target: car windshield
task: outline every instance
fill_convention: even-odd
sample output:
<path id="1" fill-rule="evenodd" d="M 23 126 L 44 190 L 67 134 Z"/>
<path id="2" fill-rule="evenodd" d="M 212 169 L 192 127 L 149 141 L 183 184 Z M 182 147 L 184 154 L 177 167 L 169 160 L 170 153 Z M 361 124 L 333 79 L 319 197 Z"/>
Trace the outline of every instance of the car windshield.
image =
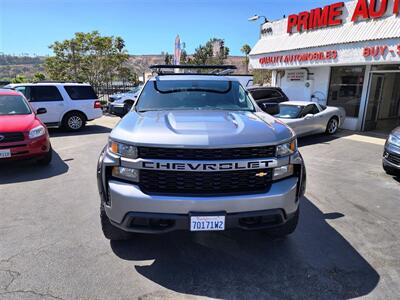
<path id="1" fill-rule="evenodd" d="M 297 118 L 302 110 L 303 110 L 304 106 L 298 105 L 288 105 L 280 104 L 280 113 L 276 115 L 275 116 L 275 117 L 288 119 Z"/>
<path id="2" fill-rule="evenodd" d="M 22 96 L 12 95 L 0 95 L 0 115 L 17 115 L 30 114 L 31 110 L 29 106 L 23 98 Z"/>
<path id="3" fill-rule="evenodd" d="M 254 111 L 254 107 L 249 97 L 244 89 L 238 81 L 210 80 L 155 80 L 150 81 L 146 84 L 136 105 L 136 110 L 140 112 L 144 111 L 159 110 L 224 110 L 247 111 Z"/>

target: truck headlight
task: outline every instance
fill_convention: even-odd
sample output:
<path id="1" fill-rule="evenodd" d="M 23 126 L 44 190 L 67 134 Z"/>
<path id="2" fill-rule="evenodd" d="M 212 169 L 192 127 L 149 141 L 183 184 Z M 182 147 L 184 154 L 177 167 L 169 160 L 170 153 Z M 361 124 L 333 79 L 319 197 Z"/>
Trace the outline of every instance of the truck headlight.
<path id="1" fill-rule="evenodd" d="M 46 129 L 41 125 L 38 126 L 34 128 L 29 131 L 29 138 L 32 139 L 42 136 L 46 134 Z"/>
<path id="2" fill-rule="evenodd" d="M 390 134 L 388 139 L 388 143 L 394 145 L 398 147 L 400 147 L 400 138 L 395 136 L 392 134 Z"/>
<path id="3" fill-rule="evenodd" d="M 121 143 L 116 142 L 114 141 L 110 141 L 109 144 L 109 148 L 112 153 L 128 158 L 135 159 L 138 157 L 138 150 L 136 146 L 129 145 Z"/>
<path id="4" fill-rule="evenodd" d="M 122 167 L 113 167 L 112 170 L 112 176 L 118 178 L 134 182 L 139 182 L 139 170 L 130 168 Z"/>
<path id="5" fill-rule="evenodd" d="M 293 165 L 287 165 L 275 168 L 274 167 L 273 174 L 273 180 L 277 180 L 288 177 L 293 175 Z"/>
<path id="6" fill-rule="evenodd" d="M 295 139 L 290 142 L 276 146 L 276 155 L 279 157 L 287 156 L 292 154 L 296 152 L 297 150 L 297 139 Z"/>

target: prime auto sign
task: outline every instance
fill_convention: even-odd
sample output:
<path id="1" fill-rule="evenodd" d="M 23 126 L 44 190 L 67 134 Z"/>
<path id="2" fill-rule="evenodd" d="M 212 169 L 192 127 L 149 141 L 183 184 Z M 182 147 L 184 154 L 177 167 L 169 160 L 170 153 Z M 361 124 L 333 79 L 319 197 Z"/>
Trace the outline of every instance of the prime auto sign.
<path id="1" fill-rule="evenodd" d="M 298 32 L 300 32 L 335 26 L 343 24 L 342 16 L 343 14 L 344 2 L 338 2 L 333 4 L 325 6 L 324 8 L 316 8 L 309 11 L 305 11 L 298 14 L 293 14 L 288 17 L 287 32 L 292 33 L 295 28 Z M 371 19 L 381 18 L 386 14 L 389 6 L 389 0 L 370 0 L 369 2 L 366 0 L 358 0 L 350 21 L 354 22 Z M 392 0 L 394 1 L 392 13 L 395 15 L 399 15 L 400 7 L 400 0 Z"/>

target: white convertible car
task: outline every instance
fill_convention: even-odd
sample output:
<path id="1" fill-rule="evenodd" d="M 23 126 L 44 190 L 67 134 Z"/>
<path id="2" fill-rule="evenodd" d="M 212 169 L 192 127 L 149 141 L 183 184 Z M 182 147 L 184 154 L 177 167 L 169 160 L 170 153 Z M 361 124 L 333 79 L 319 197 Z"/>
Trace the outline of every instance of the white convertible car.
<path id="1" fill-rule="evenodd" d="M 293 101 L 279 103 L 280 110 L 279 114 L 274 115 L 274 116 L 288 125 L 295 131 L 298 136 L 302 136 L 326 132 L 328 134 L 334 134 L 343 123 L 345 119 L 345 110 L 340 107 L 336 107 L 324 106 L 313 102 Z"/>

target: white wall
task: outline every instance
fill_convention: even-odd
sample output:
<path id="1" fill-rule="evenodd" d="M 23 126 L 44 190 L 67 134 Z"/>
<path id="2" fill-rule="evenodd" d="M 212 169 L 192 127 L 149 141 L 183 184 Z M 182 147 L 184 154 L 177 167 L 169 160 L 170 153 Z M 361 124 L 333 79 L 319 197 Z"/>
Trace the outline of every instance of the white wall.
<path id="1" fill-rule="evenodd" d="M 319 67 L 315 68 L 309 68 L 309 72 L 312 74 L 309 77 L 310 80 L 307 80 L 307 75 L 305 81 L 289 81 L 287 77 L 287 71 L 285 71 L 285 75 L 281 78 L 278 74 L 278 79 L 276 85 L 281 87 L 285 93 L 286 93 L 290 100 L 295 101 L 311 101 L 311 96 L 314 95 L 317 97 L 312 101 L 318 102 L 322 104 L 326 104 L 328 93 L 330 77 L 330 67 Z M 309 87 L 305 87 L 308 82 Z M 306 70 L 302 70 L 307 74 Z"/>

